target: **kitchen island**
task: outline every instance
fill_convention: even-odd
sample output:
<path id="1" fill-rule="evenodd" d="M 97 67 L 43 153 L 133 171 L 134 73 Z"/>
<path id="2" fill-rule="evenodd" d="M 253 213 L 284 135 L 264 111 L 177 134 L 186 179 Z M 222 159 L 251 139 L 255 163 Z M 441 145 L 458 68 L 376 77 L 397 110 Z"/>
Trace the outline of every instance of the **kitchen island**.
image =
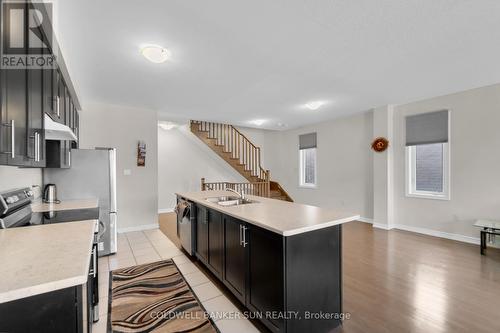
<path id="1" fill-rule="evenodd" d="M 185 200 L 194 203 L 194 227 L 193 244 L 195 255 L 241 302 L 248 310 L 248 315 L 258 319 L 272 332 L 328 332 L 340 325 L 343 317 L 342 310 L 342 224 L 360 218 L 356 214 L 334 211 L 312 206 L 253 196 L 248 196 L 249 203 L 225 207 L 216 201 L 236 194 L 226 191 L 201 191 L 199 192 L 177 193 L 178 201 Z M 178 223 L 187 223 L 185 219 L 178 215 Z"/>

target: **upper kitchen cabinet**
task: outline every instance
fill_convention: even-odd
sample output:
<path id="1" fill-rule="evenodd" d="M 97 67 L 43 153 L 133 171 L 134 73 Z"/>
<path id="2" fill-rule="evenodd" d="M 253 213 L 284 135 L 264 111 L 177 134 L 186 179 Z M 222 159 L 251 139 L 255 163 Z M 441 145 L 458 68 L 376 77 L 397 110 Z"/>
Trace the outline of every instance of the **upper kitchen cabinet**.
<path id="1" fill-rule="evenodd" d="M 27 129 L 28 116 L 27 89 L 27 72 L 25 68 L 6 68 L 3 61 L 0 68 L 1 84 L 0 95 L 1 93 L 1 103 L 0 118 L 1 122 L 0 131 L 0 147 L 1 157 L 0 162 L 5 165 L 24 166 L 29 164 L 27 144 L 27 138 L 28 134 Z M 12 38 L 2 26 L 9 24 L 3 19 L 5 14 L 2 1 L 1 12 L 3 24 L 2 23 L 1 43 L 10 42 Z M 27 49 L 27 44 L 22 47 L 16 44 L 16 50 L 21 53 L 26 53 Z M 25 17 L 21 17 L 18 19 L 25 19 Z M 26 9 L 27 5 L 22 5 Z"/>
<path id="2" fill-rule="evenodd" d="M 44 20 L 34 29 L 32 21 L 38 22 L 34 9 L 43 16 L 48 14 L 44 3 L 21 4 L 7 2 L 0 0 L 1 27 L 0 40 L 2 48 L 0 67 L 0 164 L 25 167 L 71 167 L 71 147 L 79 147 L 76 140 L 79 126 L 77 113 L 80 105 L 59 47 L 52 33 L 51 20 Z M 56 156 L 54 161 L 48 160 Z"/>
<path id="3" fill-rule="evenodd" d="M 46 163 L 45 158 L 45 144 L 43 100 L 43 69 L 33 69 L 28 71 L 28 120 L 27 133 L 28 137 L 27 144 L 27 155 L 33 167 L 45 167 Z"/>

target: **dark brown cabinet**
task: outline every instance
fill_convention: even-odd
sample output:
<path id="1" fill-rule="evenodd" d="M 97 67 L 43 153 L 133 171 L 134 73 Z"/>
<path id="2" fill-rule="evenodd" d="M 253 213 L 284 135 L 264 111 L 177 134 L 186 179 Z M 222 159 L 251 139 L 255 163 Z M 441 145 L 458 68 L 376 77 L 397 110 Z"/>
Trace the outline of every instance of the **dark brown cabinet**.
<path id="1" fill-rule="evenodd" d="M 208 222 L 207 209 L 202 206 L 197 206 L 197 224 L 196 228 L 197 232 L 196 239 L 196 253 L 198 258 L 205 263 L 208 263 Z"/>
<path id="2" fill-rule="evenodd" d="M 196 252 L 198 259 L 205 263 L 210 270 L 217 276 L 220 278 L 222 277 L 223 253 L 223 247 L 222 238 L 223 234 L 222 225 L 222 213 L 201 206 L 197 206 L 197 224 L 196 228 L 197 232 L 196 239 Z"/>
<path id="3" fill-rule="evenodd" d="M 223 266 L 223 228 L 222 213 L 209 209 L 207 210 L 208 216 L 208 263 L 215 275 L 222 278 Z"/>
<path id="4" fill-rule="evenodd" d="M 28 137 L 27 144 L 27 156 L 31 162 L 30 165 L 33 167 L 45 167 L 45 152 L 44 119 L 43 71 L 40 69 L 32 69 L 28 71 L 28 120 L 27 133 Z"/>
<path id="5" fill-rule="evenodd" d="M 246 296 L 246 305 L 251 311 L 267 313 L 280 312 L 284 307 L 284 292 L 283 283 L 284 279 L 283 250 L 284 242 L 283 237 L 275 233 L 248 224 L 247 232 L 248 246 L 248 286 Z M 273 331 L 279 332 L 283 329 L 284 323 L 283 318 L 268 318 L 267 325 Z"/>
<path id="6" fill-rule="evenodd" d="M 248 245 L 245 240 L 246 227 L 244 222 L 228 216 L 224 216 L 224 265 L 223 282 L 235 295 L 242 303 L 245 303 L 246 293 L 246 274 L 247 250 L 246 246 Z"/>
<path id="7" fill-rule="evenodd" d="M 28 164 L 27 153 L 27 118 L 28 114 L 27 107 L 27 71 L 23 69 L 11 69 L 7 70 L 2 70 L 1 95 L 2 93 L 1 121 L 2 120 L 0 137 L 1 147 L 1 151 L 4 158 L 3 164 L 17 166 L 24 166 Z"/>
<path id="8" fill-rule="evenodd" d="M 68 85 L 69 77 L 63 75 L 64 71 L 57 65 L 53 68 L 39 68 L 35 67 L 23 68 L 3 68 L 0 62 L 0 165 L 8 165 L 24 167 L 50 167 L 67 168 L 71 166 L 71 147 L 77 148 L 78 144 L 72 141 L 46 141 L 45 134 L 45 114 L 49 115 L 53 121 L 68 125 L 78 137 L 78 112 L 75 106 L 76 96 L 72 96 Z M 26 9 L 23 19 L 25 23 L 23 32 L 28 45 L 16 50 L 17 54 L 27 53 L 32 51 L 30 43 L 35 40 L 27 37 L 30 32 L 35 32 L 33 27 L 28 28 L 29 16 Z M 36 36 L 45 35 L 44 29 L 51 30 L 50 24 L 45 23 L 43 28 L 37 27 Z M 3 28 L 0 43 L 8 38 L 7 30 Z M 58 47 L 50 38 L 50 48 Z M 60 54 L 58 60 L 65 66 Z M 45 53 L 53 52 L 45 49 Z M 0 5 L 0 11 L 5 9 Z M 4 14 L 0 12 L 0 18 Z"/>
<path id="9" fill-rule="evenodd" d="M 216 275 L 233 295 L 250 311 L 262 318 L 258 319 L 272 332 L 326 332 L 331 331 L 341 324 L 342 300 L 342 288 L 341 277 L 342 267 L 341 224 L 317 230 L 286 236 L 259 227 L 197 203 L 196 256 L 210 271 Z M 313 316 L 322 313 L 328 313 L 327 317 L 318 319 Z M 222 257 L 222 275 L 218 274 L 220 257 Z"/>

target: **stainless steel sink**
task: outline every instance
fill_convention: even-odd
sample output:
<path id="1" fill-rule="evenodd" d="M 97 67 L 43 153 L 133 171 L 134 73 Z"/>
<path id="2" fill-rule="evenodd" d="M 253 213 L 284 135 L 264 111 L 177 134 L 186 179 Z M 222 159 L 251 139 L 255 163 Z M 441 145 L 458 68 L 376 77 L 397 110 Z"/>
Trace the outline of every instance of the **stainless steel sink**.
<path id="1" fill-rule="evenodd" d="M 241 205 L 245 204 L 256 203 L 256 201 L 250 200 L 245 198 L 245 199 L 240 198 L 235 196 L 221 196 L 219 197 L 210 197 L 206 199 L 206 201 L 219 204 L 219 205 L 224 206 L 232 206 Z"/>

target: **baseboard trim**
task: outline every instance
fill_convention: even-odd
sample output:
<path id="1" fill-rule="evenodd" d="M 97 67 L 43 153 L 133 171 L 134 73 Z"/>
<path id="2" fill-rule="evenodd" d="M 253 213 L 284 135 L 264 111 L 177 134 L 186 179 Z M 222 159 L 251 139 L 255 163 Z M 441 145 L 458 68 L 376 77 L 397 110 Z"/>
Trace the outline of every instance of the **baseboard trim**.
<path id="1" fill-rule="evenodd" d="M 172 208 L 165 208 L 161 209 L 158 209 L 158 214 L 169 213 L 175 212 L 174 211 L 174 209 Z"/>
<path id="2" fill-rule="evenodd" d="M 480 240 L 479 238 L 467 236 L 440 231 L 424 228 L 410 226 L 398 224 L 393 227 L 400 230 L 408 231 L 431 236 L 448 239 L 473 244 L 480 245 Z"/>
<path id="3" fill-rule="evenodd" d="M 393 229 L 395 227 L 393 226 L 389 226 L 385 224 L 383 224 L 373 223 L 373 227 L 378 229 L 389 230 Z"/>
<path id="4" fill-rule="evenodd" d="M 373 224 L 373 220 L 372 218 L 360 217 L 357 221 L 363 222 L 366 223 Z"/>
<path id="5" fill-rule="evenodd" d="M 118 233 L 122 233 L 138 231 L 149 230 L 160 228 L 158 224 L 148 224 L 146 225 L 141 225 L 132 227 L 118 228 Z"/>

